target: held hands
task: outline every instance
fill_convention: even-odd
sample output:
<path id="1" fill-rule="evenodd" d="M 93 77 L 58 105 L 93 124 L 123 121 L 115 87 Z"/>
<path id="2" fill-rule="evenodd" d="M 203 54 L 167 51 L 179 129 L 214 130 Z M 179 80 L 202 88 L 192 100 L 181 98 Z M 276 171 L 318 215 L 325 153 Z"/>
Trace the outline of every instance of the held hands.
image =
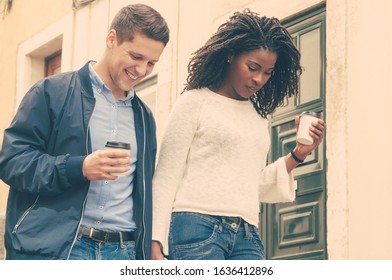
<path id="1" fill-rule="evenodd" d="M 312 125 L 309 130 L 309 134 L 313 139 L 314 140 L 312 145 L 305 145 L 298 142 L 297 141 L 297 145 L 294 150 L 295 155 L 300 159 L 303 160 L 321 143 L 324 137 L 325 124 L 323 120 L 319 119 L 318 120 L 318 121 L 313 122 Z M 300 116 L 296 116 L 295 118 L 295 122 L 297 130 L 298 131 L 299 124 L 300 120 Z"/>
<path id="2" fill-rule="evenodd" d="M 91 181 L 102 180 L 114 180 L 118 177 L 110 174 L 112 173 L 122 173 L 130 170 L 129 162 L 130 163 L 129 151 L 119 150 L 98 150 L 90 154 L 86 157 L 83 163 L 82 170 L 84 177 Z"/>

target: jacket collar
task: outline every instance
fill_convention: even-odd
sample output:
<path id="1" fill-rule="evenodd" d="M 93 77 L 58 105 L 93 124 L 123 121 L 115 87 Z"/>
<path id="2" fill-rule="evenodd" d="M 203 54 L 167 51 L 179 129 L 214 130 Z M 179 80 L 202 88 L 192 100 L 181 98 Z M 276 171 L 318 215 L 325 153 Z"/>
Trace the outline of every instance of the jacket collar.
<path id="1" fill-rule="evenodd" d="M 88 96 L 92 98 L 94 98 L 94 96 L 91 82 L 89 74 L 89 64 L 91 61 L 90 59 L 81 69 L 80 68 L 78 72 L 83 90 L 83 92 L 87 93 Z"/>

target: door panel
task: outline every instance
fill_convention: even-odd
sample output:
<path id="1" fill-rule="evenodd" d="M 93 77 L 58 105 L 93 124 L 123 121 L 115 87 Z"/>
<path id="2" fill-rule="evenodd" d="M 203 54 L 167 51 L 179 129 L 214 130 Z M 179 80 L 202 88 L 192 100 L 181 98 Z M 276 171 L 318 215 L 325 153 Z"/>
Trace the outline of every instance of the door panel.
<path id="1" fill-rule="evenodd" d="M 299 101 L 298 104 L 305 104 L 312 101 L 316 101 L 321 98 L 320 94 L 321 94 L 320 88 L 321 82 L 321 78 L 319 69 L 321 68 L 321 62 L 320 58 L 321 52 L 320 40 L 321 32 L 321 23 L 313 25 L 305 30 L 301 30 L 296 36 L 297 44 L 301 50 L 301 62 L 304 67 L 303 73 L 301 76 Z"/>

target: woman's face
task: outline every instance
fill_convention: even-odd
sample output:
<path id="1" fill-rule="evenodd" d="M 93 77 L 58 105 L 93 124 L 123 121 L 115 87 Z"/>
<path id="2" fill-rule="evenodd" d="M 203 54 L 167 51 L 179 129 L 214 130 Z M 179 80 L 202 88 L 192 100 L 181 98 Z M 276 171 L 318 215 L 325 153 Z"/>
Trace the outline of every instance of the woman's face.
<path id="1" fill-rule="evenodd" d="M 275 66 L 277 58 L 277 54 L 262 48 L 261 49 L 255 50 L 235 56 L 229 57 L 228 62 L 229 68 L 222 88 L 218 90 L 218 93 L 227 97 L 238 100 L 247 100 L 264 86 L 270 78 Z"/>

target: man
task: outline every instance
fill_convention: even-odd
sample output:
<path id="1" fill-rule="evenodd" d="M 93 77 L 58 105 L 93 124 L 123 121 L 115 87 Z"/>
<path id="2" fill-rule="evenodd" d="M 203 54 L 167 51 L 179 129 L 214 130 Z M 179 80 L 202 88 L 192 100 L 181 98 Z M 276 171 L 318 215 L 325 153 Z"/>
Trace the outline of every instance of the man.
<path id="1" fill-rule="evenodd" d="M 169 39 L 169 32 L 167 24 L 160 14 L 149 6 L 139 4 L 123 7 L 113 20 L 106 38 L 106 49 L 100 62 L 90 61 L 78 71 L 52 76 L 41 81 L 32 87 L 23 100 L 10 127 L 5 130 L 3 145 L 0 155 L 0 178 L 10 186 L 6 218 L 5 246 L 7 259 L 151 259 L 151 235 L 152 211 L 151 182 L 155 165 L 156 147 L 155 122 L 150 110 L 135 94 L 133 87 L 151 73 Z M 131 151 L 105 149 L 106 141 L 130 142 Z M 120 177 L 113 175 L 123 172 L 127 174 Z"/>

